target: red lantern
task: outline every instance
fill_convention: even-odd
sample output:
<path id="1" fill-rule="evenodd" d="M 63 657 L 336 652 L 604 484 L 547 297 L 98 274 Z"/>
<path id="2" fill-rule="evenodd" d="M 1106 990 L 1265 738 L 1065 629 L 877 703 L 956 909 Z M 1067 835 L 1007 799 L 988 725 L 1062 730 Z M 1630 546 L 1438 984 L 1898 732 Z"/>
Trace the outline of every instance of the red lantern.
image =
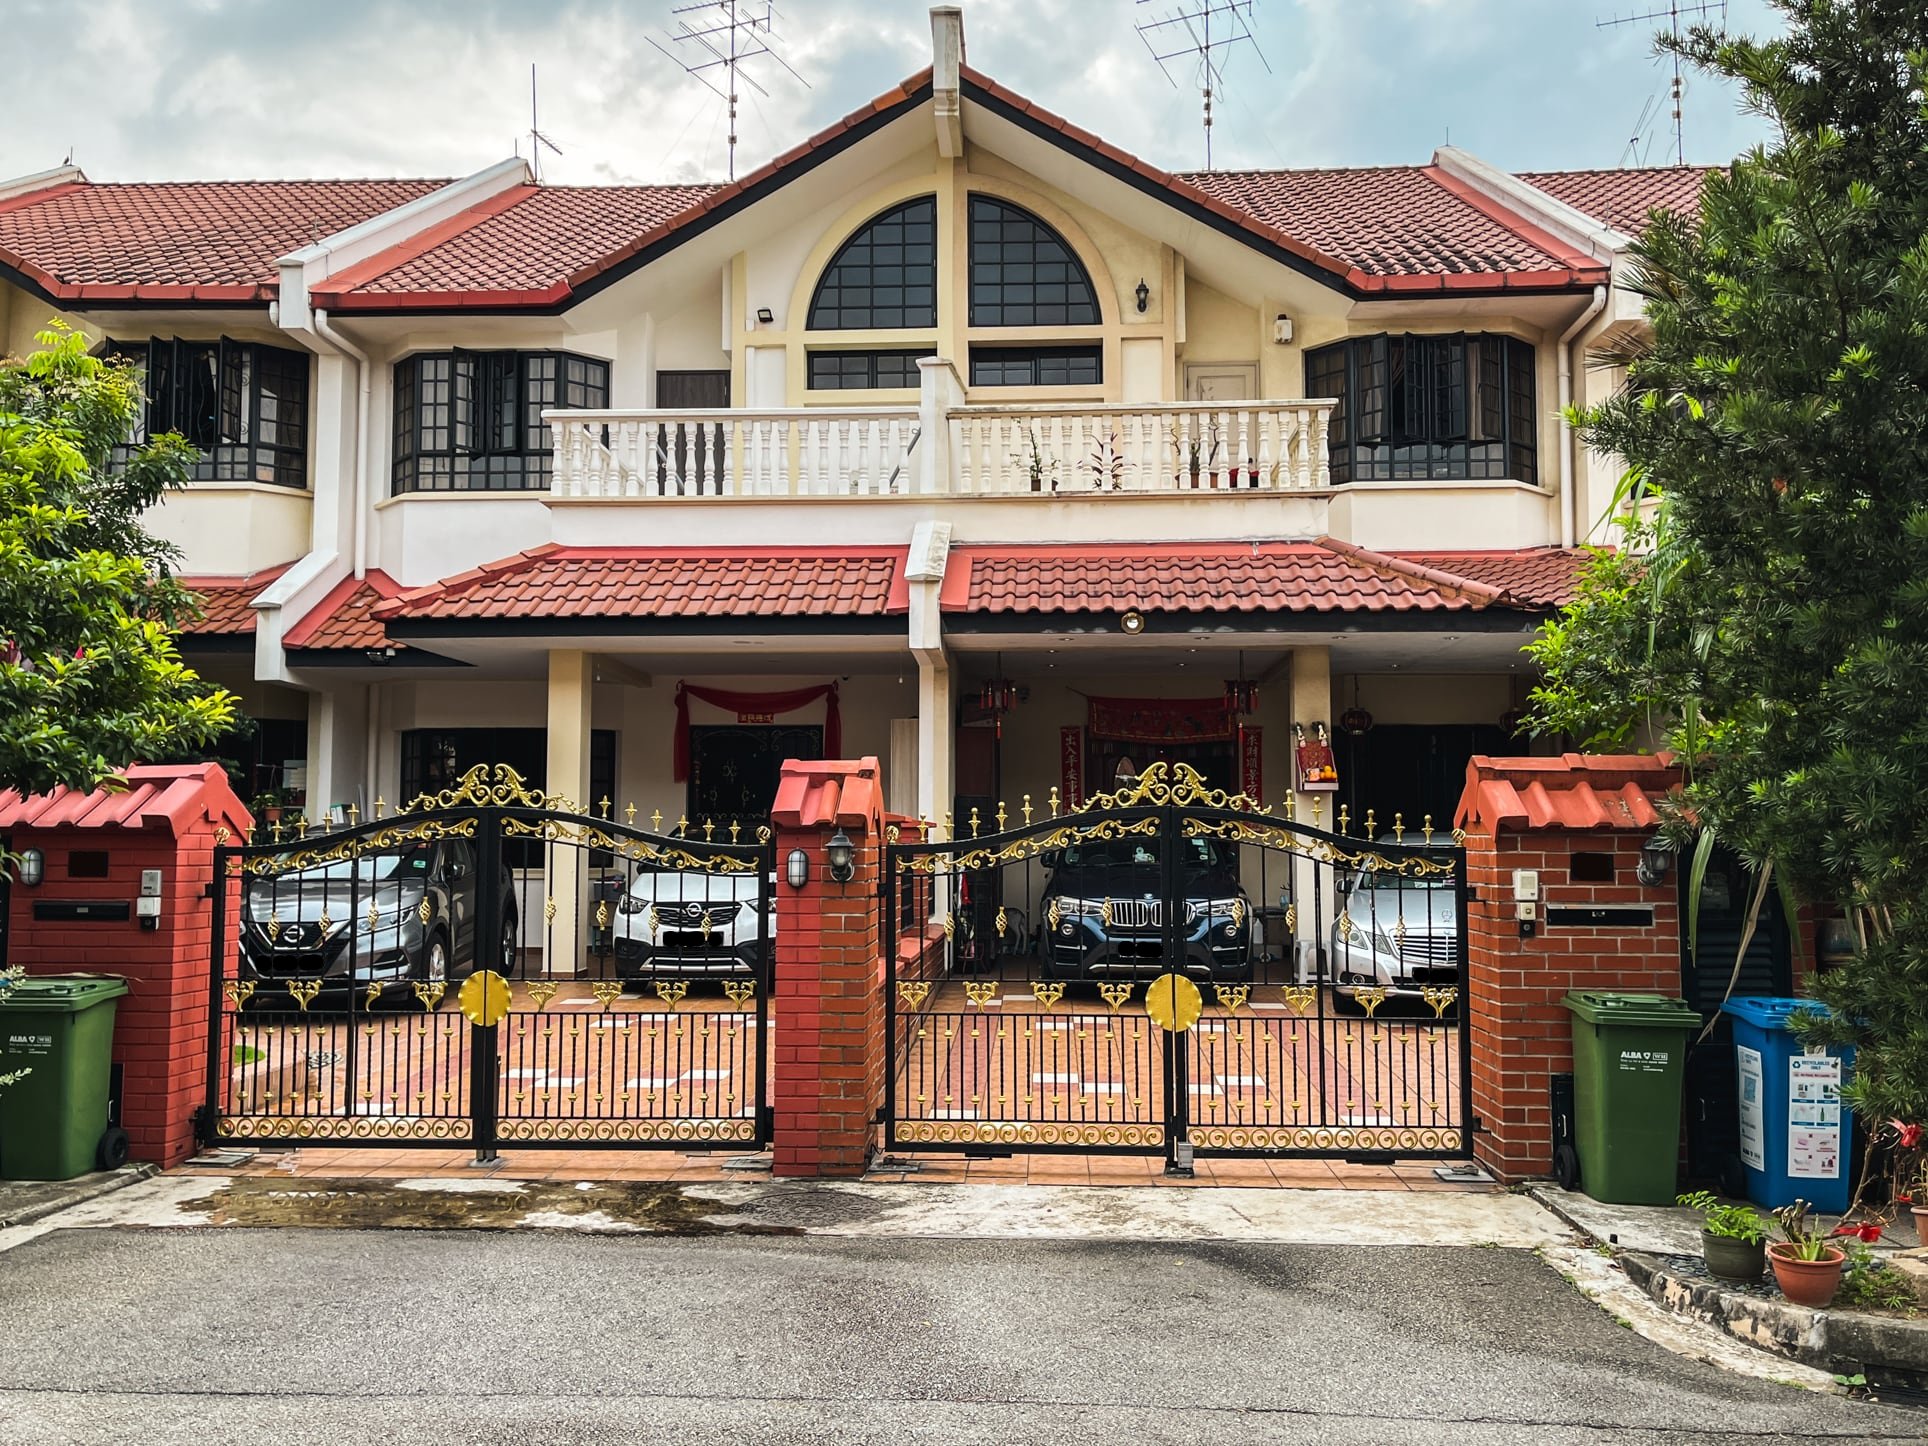
<path id="1" fill-rule="evenodd" d="M 1356 704 L 1352 707 L 1347 709 L 1340 715 L 1339 722 L 1341 729 L 1352 737 L 1362 737 L 1370 730 L 1374 723 L 1373 714 Z"/>

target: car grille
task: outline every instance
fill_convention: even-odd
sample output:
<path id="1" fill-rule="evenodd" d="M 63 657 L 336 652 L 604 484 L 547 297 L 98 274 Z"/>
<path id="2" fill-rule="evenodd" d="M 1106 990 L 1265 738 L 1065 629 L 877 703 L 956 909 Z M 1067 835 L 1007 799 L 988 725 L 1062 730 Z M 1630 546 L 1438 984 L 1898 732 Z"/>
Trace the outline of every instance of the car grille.
<path id="1" fill-rule="evenodd" d="M 255 974 L 265 978 L 311 978 L 321 976 L 327 969 L 327 958 L 321 951 L 303 951 L 287 950 L 270 953 L 252 953 L 250 958 Z"/>
<path id="2" fill-rule="evenodd" d="M 701 929 L 706 916 L 712 928 L 718 928 L 729 924 L 736 919 L 741 907 L 738 901 L 709 902 L 695 901 L 662 902 L 655 906 L 659 925 L 666 930 L 688 928 Z"/>
<path id="3" fill-rule="evenodd" d="M 1162 903 L 1158 901 L 1114 899 L 1108 901 L 1109 927 L 1113 930 L 1135 930 L 1160 927 L 1162 923 Z"/>
<path id="4" fill-rule="evenodd" d="M 1459 963 L 1458 939 L 1455 935 L 1411 934 L 1400 945 L 1399 955 L 1402 968 L 1410 973 L 1424 971 L 1456 974 Z"/>

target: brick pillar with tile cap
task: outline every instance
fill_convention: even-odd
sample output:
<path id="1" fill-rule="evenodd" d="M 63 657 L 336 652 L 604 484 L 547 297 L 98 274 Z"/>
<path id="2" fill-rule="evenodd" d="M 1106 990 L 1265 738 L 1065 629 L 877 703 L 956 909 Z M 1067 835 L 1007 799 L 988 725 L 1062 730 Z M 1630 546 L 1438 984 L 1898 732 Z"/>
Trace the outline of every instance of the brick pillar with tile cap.
<path id="1" fill-rule="evenodd" d="M 878 759 L 784 763 L 774 805 L 777 914 L 772 1074 L 774 1118 L 773 1173 L 782 1176 L 853 1176 L 863 1174 L 873 1151 L 883 1083 L 883 941 L 878 879 L 882 865 L 883 791 Z M 847 884 L 832 881 L 825 855 L 827 842 L 840 828 L 855 844 L 855 872 Z M 789 886 L 786 860 L 797 849 L 809 859 L 809 879 L 801 889 Z"/>
<path id="2" fill-rule="evenodd" d="M 215 846 L 224 839 L 242 842 L 252 821 L 216 764 L 135 767 L 125 770 L 125 788 L 79 793 L 64 789 L 40 796 L 0 790 L 0 832 L 14 853 L 38 848 L 44 856 L 44 879 L 35 887 L 13 884 L 7 925 L 7 961 L 36 975 L 95 972 L 126 977 L 130 992 L 118 1000 L 111 1059 L 121 1069 L 120 1122 L 129 1134 L 131 1159 L 173 1166 L 195 1151 L 194 1116 L 206 1099 Z M 35 903 L 126 904 L 129 918 L 36 918 Z M 144 869 L 160 871 L 160 912 L 155 928 L 142 928 L 134 910 Z M 230 886 L 229 910 L 233 919 L 235 889 Z"/>
<path id="3" fill-rule="evenodd" d="M 1559 757 L 1471 759 L 1456 822 L 1466 833 L 1468 880 L 1475 895 L 1468 905 L 1471 1108 L 1480 1123 L 1474 1146 L 1478 1160 L 1503 1182 L 1548 1175 L 1552 1170 L 1551 1076 L 1572 1071 L 1571 1016 L 1560 1002 L 1570 990 L 1601 990 L 1678 996 L 1682 981 L 1677 876 L 1649 888 L 1635 877 L 1641 848 L 1659 827 L 1658 803 L 1679 785 L 1679 770 L 1660 757 L 1567 755 Z M 1535 937 L 1521 939 L 1514 883 L 1520 869 L 1538 874 Z M 1548 911 L 1593 907 L 1651 911 L 1638 922 L 1551 922 Z"/>

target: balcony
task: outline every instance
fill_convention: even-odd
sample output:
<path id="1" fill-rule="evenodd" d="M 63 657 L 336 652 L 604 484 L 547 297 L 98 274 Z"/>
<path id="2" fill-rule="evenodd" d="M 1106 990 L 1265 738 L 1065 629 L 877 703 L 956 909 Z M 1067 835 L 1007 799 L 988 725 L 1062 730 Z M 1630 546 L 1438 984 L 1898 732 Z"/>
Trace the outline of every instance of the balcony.
<path id="1" fill-rule="evenodd" d="M 1313 493 L 1328 487 L 1326 435 L 1333 401 L 1313 400 L 1175 403 L 969 405 L 936 395 L 927 375 L 924 399 L 917 407 L 587 411 L 549 411 L 556 448 L 551 500 L 646 500 L 688 498 L 1034 497 L 1143 496 L 1204 492 Z"/>

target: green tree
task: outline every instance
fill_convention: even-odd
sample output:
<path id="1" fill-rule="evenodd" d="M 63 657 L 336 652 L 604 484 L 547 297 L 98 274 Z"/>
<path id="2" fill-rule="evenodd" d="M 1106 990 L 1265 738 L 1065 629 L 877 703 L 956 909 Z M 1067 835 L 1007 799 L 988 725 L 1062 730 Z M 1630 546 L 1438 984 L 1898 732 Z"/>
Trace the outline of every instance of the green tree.
<path id="1" fill-rule="evenodd" d="M 1856 1102 L 1879 1117 L 1928 1118 L 1928 374 L 1928 8 L 1918 0 L 1777 0 L 1789 28 L 1766 43 L 1701 29 L 1681 44 L 1694 63 L 1739 82 L 1747 105 L 1769 119 L 1775 138 L 1706 180 L 1698 217 L 1655 215 L 1634 249 L 1634 287 L 1645 299 L 1653 335 L 1631 355 L 1625 392 L 1577 419 L 1590 446 L 1626 458 L 1627 551 L 1597 560 L 1577 602 L 1534 646 L 1546 679 L 1534 698 L 1539 726 L 1615 744 L 1652 729 L 1689 769 L 1679 829 L 1699 832 L 1698 865 L 1717 834 L 1794 900 L 1847 909 L 1859 945 L 1851 963 L 1814 984 L 1839 1021 L 1813 1033 L 1859 1046 Z"/>
<path id="2" fill-rule="evenodd" d="M 115 460 L 143 405 L 140 378 L 130 367 L 89 356 L 83 337 L 58 325 L 36 338 L 41 348 L 23 359 L 0 359 L 0 786 L 40 792 L 60 784 L 83 790 L 111 782 L 128 763 L 210 743 L 233 723 L 235 698 L 207 684 L 181 661 L 171 630 L 196 614 L 195 599 L 167 575 L 175 551 L 143 530 L 142 513 L 186 482 L 196 452 L 177 434 L 158 437 Z"/>

